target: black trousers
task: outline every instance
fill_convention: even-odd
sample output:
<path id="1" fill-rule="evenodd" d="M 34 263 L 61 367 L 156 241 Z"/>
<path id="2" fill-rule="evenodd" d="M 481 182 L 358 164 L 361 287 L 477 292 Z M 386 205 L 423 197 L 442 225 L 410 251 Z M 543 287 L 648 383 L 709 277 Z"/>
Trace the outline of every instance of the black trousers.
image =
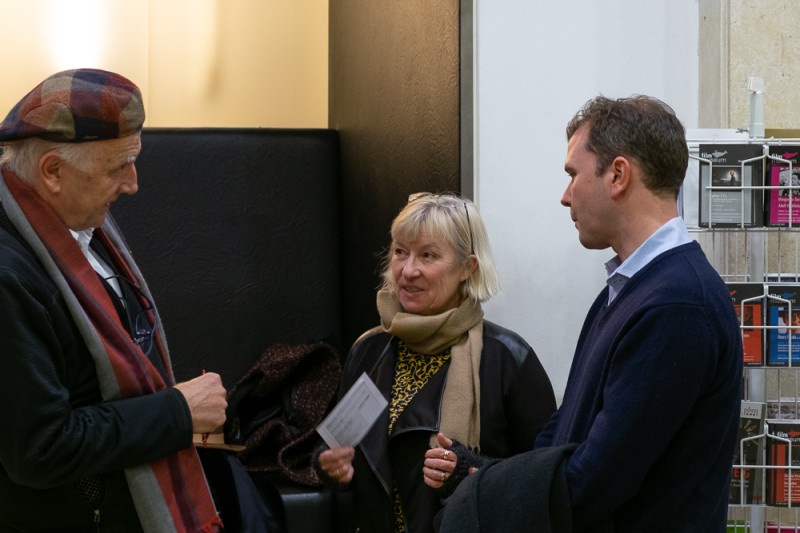
<path id="1" fill-rule="evenodd" d="M 257 487 L 244 467 L 232 453 L 223 450 L 198 448 L 198 452 L 219 513 L 224 525 L 224 531 L 234 533 L 287 533 L 285 512 L 280 494 L 274 487 L 264 486 Z"/>

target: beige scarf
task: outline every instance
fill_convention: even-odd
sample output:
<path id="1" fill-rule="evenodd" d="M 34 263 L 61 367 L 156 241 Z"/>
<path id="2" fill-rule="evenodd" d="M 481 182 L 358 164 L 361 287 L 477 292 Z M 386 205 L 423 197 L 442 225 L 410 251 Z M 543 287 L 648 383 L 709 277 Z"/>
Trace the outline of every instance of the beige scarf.
<path id="1" fill-rule="evenodd" d="M 465 299 L 458 307 L 434 316 L 428 316 L 406 313 L 392 291 L 380 290 L 377 296 L 377 305 L 383 329 L 388 333 L 401 339 L 415 352 L 427 355 L 435 355 L 451 347 L 451 359 L 442 402 L 440 431 L 450 438 L 454 438 L 473 449 L 479 449 L 480 435 L 480 377 L 479 372 L 482 349 L 483 329 L 483 312 L 479 303 L 471 299 Z M 431 438 L 431 445 L 437 448 L 436 433 Z"/>

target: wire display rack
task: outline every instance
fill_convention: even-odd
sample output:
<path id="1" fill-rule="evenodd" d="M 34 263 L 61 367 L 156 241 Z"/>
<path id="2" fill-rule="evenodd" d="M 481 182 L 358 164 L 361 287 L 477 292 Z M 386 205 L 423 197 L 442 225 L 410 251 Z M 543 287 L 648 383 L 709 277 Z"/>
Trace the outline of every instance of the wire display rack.
<path id="1" fill-rule="evenodd" d="M 800 216 L 800 212 L 792 213 L 793 197 L 800 194 L 800 185 L 791 182 L 768 186 L 768 178 L 754 183 L 720 187 L 709 184 L 704 186 L 707 194 L 701 196 L 699 175 L 692 175 L 691 168 L 711 163 L 698 155 L 697 147 L 702 144 L 734 144 L 738 142 L 762 145 L 764 155 L 760 158 L 765 178 L 769 160 L 785 160 L 770 155 L 769 146 L 800 144 L 800 139 L 721 140 L 690 140 L 690 170 L 680 196 L 680 208 L 692 236 L 701 246 L 712 264 L 727 283 L 761 283 L 762 293 L 754 297 L 763 300 L 765 310 L 771 304 L 780 303 L 792 317 L 795 312 L 800 319 L 800 304 L 795 304 L 769 289 L 779 283 L 781 287 L 796 287 L 800 295 Z M 800 320 L 796 326 L 788 319 L 785 324 L 773 324 L 765 314 L 764 319 L 755 325 L 743 321 L 742 332 L 759 331 L 764 351 L 762 363 L 744 367 L 743 400 L 763 405 L 766 413 L 760 421 L 760 431 L 740 441 L 737 457 L 732 466 L 732 477 L 747 477 L 752 493 L 746 493 L 744 480 L 740 482 L 731 497 L 728 514 L 728 531 L 733 533 L 756 532 L 777 533 L 800 532 L 800 445 L 793 449 L 792 440 L 775 434 L 774 427 L 781 421 L 798 420 L 798 439 L 800 443 Z M 744 207 L 744 196 L 759 193 L 763 197 L 779 187 L 783 195 L 788 190 L 789 219 L 785 227 L 765 227 L 746 220 L 744 208 L 739 224 L 716 224 L 711 199 L 715 190 L 740 191 Z M 788 347 L 788 358 L 781 367 L 769 364 L 765 339 L 777 330 L 784 334 Z M 768 458 L 767 449 L 786 451 L 784 464 L 777 464 Z M 745 446 L 754 446 L 758 451 L 755 461 L 746 460 Z M 776 503 L 775 495 L 777 483 L 781 484 L 786 499 Z M 698 213 L 707 207 L 707 222 L 701 226 Z M 745 316 L 744 300 L 738 313 L 741 318 Z M 708 205 L 698 205 L 708 197 Z M 771 496 L 767 487 L 773 487 Z"/>

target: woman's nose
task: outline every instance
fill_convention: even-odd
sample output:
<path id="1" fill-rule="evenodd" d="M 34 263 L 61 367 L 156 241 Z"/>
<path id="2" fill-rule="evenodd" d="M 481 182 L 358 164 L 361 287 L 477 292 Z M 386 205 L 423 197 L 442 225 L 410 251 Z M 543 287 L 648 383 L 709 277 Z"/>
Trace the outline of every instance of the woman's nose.
<path id="1" fill-rule="evenodd" d="M 416 258 L 413 256 L 409 256 L 409 257 L 404 264 L 402 270 L 404 277 L 409 278 L 416 276 L 419 272 L 417 265 Z"/>

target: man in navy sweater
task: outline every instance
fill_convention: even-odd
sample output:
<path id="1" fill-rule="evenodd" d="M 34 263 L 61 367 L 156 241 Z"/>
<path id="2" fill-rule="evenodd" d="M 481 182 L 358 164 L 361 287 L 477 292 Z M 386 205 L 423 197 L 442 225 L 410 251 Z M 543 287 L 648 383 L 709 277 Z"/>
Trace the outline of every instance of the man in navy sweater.
<path id="1" fill-rule="evenodd" d="M 612 249 L 617 255 L 606 264 L 607 284 L 591 307 L 581 330 L 562 405 L 537 439 L 536 447 L 578 443 L 565 468 L 575 531 L 585 530 L 610 517 L 616 531 L 651 531 L 712 532 L 725 530 L 729 480 L 737 430 L 741 383 L 742 352 L 740 330 L 726 286 L 689 235 L 677 209 L 677 196 L 686 172 L 688 157 L 684 128 L 670 108 L 656 99 L 639 96 L 616 100 L 598 97 L 586 104 L 567 125 L 568 150 L 564 169 L 571 178 L 560 202 L 569 209 L 581 242 L 587 249 Z"/>
<path id="2" fill-rule="evenodd" d="M 677 198 L 689 160 L 684 128 L 670 107 L 652 97 L 638 96 L 615 100 L 599 97 L 588 102 L 569 123 L 565 169 L 570 179 L 561 201 L 569 209 L 581 242 L 588 249 L 612 249 L 617 255 L 606 264 L 607 284 L 590 308 L 579 337 L 562 405 L 537 437 L 534 451 L 497 462 L 487 462 L 459 486 L 445 508 L 441 532 L 540 530 L 554 531 L 693 532 L 725 532 L 729 483 L 740 408 L 742 369 L 741 335 L 729 293 L 678 215 Z"/>

